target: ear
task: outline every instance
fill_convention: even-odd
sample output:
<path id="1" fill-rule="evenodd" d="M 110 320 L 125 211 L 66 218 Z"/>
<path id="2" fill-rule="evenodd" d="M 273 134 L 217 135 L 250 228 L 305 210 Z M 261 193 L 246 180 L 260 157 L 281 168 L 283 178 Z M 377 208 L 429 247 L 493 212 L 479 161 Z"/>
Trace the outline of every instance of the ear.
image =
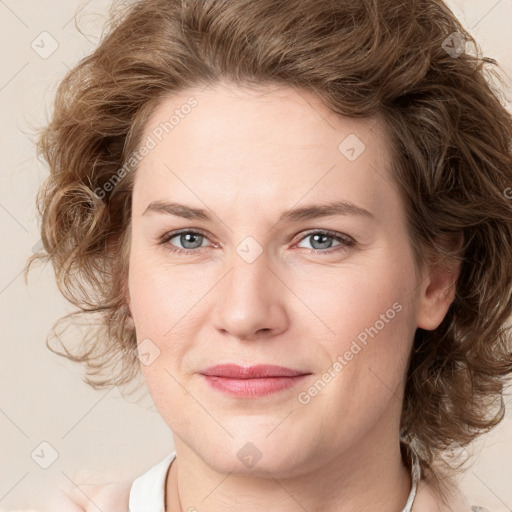
<path id="1" fill-rule="evenodd" d="M 447 313 L 449 308 L 455 297 L 456 287 L 456 283 L 460 273 L 460 268 L 461 264 L 460 260 L 453 258 L 450 259 L 446 258 L 428 264 L 424 270 L 418 298 L 417 321 L 417 327 L 427 330 L 434 330 L 440 325 Z M 459 249 L 463 242 L 462 235 L 455 242 Z"/>

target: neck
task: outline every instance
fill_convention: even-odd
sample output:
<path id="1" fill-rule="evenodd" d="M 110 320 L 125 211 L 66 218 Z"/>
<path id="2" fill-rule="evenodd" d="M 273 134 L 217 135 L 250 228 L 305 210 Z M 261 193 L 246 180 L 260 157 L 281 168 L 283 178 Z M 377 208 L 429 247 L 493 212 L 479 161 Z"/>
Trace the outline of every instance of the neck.
<path id="1" fill-rule="evenodd" d="M 200 511 L 208 512 L 244 510 L 274 512 L 354 512 L 362 510 L 378 510 L 382 512 L 400 512 L 405 504 L 411 488 L 411 477 L 402 460 L 397 432 L 396 442 L 384 443 L 381 429 L 377 444 L 371 437 L 333 457 L 319 462 L 311 461 L 294 477 L 280 477 L 265 471 L 257 476 L 218 472 L 208 465 L 180 439 L 175 437 L 176 452 L 177 456 L 170 469 L 166 485 L 167 493 L 166 512 Z"/>

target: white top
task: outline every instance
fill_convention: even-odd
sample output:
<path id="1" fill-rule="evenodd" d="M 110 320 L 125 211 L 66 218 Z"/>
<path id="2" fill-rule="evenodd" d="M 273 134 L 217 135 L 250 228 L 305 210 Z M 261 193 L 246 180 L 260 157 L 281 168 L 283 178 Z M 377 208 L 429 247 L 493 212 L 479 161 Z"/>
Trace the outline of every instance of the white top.
<path id="1" fill-rule="evenodd" d="M 168 471 L 172 462 L 175 458 L 177 452 L 173 452 L 164 459 L 151 468 L 133 482 L 130 492 L 129 501 L 129 512 L 165 512 L 165 486 Z M 417 458 L 414 456 L 411 474 L 412 480 L 412 487 L 405 506 L 401 512 L 410 512 L 416 495 L 417 485 L 419 479 L 421 475 L 421 470 Z"/>
<path id="2" fill-rule="evenodd" d="M 167 474 L 171 464 L 177 453 L 173 452 L 164 459 L 152 467 L 133 482 L 131 487 L 129 499 L 129 512 L 165 512 L 165 486 Z"/>

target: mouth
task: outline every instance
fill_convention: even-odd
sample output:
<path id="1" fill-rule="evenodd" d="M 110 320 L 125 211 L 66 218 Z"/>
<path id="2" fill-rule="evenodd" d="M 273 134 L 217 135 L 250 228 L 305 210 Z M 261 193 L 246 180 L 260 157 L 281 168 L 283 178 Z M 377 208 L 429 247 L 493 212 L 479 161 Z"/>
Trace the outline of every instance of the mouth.
<path id="1" fill-rule="evenodd" d="M 225 364 L 211 367 L 204 370 L 200 373 L 205 379 L 211 388 L 232 396 L 253 398 L 264 396 L 294 387 L 311 373 L 285 367 L 272 365 L 259 365 L 248 367 L 244 367 L 232 364 Z"/>

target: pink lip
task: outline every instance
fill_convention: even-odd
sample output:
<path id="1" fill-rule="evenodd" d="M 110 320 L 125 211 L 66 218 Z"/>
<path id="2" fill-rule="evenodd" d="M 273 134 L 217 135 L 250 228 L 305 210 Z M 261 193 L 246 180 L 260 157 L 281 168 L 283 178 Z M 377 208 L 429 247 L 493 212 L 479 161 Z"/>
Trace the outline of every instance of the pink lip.
<path id="1" fill-rule="evenodd" d="M 201 372 L 210 386 L 215 389 L 222 391 L 230 395 L 240 397 L 244 396 L 249 397 L 265 396 L 275 392 L 287 389 L 295 385 L 309 374 L 301 371 L 273 365 L 258 365 L 250 367 L 243 367 L 231 364 L 212 366 Z"/>

